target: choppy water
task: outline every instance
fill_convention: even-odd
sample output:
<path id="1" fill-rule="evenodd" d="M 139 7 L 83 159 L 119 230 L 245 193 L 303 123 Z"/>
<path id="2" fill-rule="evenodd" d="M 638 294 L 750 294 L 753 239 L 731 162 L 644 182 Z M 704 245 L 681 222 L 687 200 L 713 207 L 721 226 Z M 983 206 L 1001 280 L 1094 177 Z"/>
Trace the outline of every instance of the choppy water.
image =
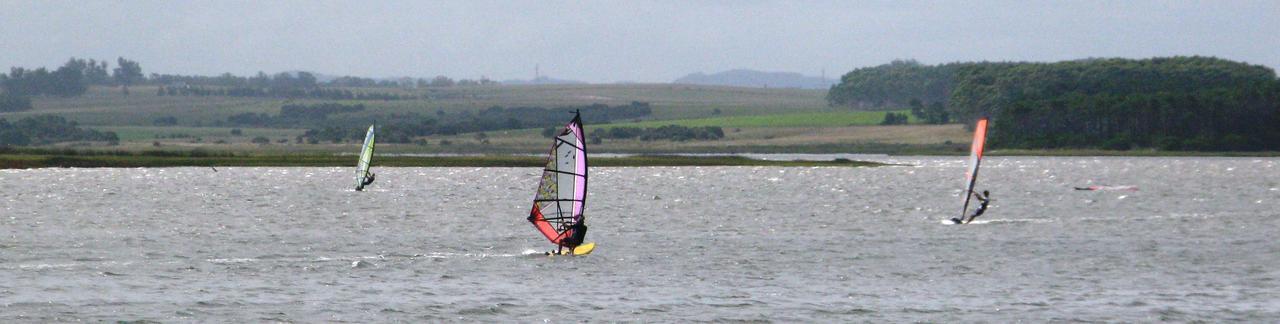
<path id="1" fill-rule="evenodd" d="M 974 226 L 943 225 L 940 221 L 959 212 L 962 158 L 880 158 L 911 167 L 841 168 L 711 167 L 593 168 L 587 210 L 596 252 L 586 257 L 546 257 L 527 254 L 551 248 L 525 220 L 539 171 L 531 168 L 381 168 L 370 192 L 352 192 L 352 170 L 345 168 L 48 169 L 0 172 L 0 321 L 143 320 L 174 321 L 526 321 L 632 320 L 655 321 L 1033 321 L 1280 320 L 1280 158 L 988 158 L 979 186 L 993 191 L 994 205 Z M 1070 187 L 1090 185 L 1138 185 L 1140 191 L 1082 192 Z"/>

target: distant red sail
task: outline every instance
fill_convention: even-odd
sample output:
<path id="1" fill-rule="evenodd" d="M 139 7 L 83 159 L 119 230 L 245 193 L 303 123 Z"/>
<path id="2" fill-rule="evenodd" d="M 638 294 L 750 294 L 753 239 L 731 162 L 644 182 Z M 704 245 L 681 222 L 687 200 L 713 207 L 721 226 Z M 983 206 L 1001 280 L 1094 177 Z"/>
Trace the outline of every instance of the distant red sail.
<path id="1" fill-rule="evenodd" d="M 966 180 L 965 189 L 962 193 L 964 200 L 962 211 L 959 218 L 963 220 L 968 212 L 968 207 L 970 204 L 973 190 L 976 184 L 979 169 L 984 152 L 987 132 L 988 118 L 981 118 L 976 122 L 968 168 L 966 172 Z"/>

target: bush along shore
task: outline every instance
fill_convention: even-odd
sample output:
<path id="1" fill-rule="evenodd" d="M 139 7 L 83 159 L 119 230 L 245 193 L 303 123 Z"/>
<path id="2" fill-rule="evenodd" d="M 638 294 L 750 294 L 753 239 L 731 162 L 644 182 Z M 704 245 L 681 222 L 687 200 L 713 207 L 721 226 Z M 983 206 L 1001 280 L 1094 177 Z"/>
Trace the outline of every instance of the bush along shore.
<path id="1" fill-rule="evenodd" d="M 27 152 L 7 152 L 0 155 L 0 169 L 17 169 L 63 167 L 88 168 L 114 167 L 119 168 L 152 167 L 207 167 L 265 166 L 288 167 L 355 167 L 356 157 L 348 155 L 314 154 L 251 155 L 247 154 L 174 152 L 159 151 L 134 153 L 124 152 L 98 152 L 59 154 L 55 151 L 44 152 L 31 151 Z M 591 166 L 616 167 L 672 166 L 771 166 L 804 167 L 822 166 L 845 167 L 883 166 L 881 163 L 840 159 L 824 161 L 783 161 L 754 159 L 738 156 L 637 155 L 633 156 L 590 158 Z M 375 158 L 374 164 L 379 167 L 543 167 L 546 162 L 544 157 L 513 155 L 484 155 L 480 156 L 388 156 Z"/>

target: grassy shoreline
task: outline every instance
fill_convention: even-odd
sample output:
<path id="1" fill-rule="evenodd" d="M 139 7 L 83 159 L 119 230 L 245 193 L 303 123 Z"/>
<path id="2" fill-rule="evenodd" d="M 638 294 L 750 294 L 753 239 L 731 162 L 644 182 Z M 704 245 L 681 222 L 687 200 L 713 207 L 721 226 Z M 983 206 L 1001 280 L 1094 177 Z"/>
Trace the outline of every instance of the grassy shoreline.
<path id="1" fill-rule="evenodd" d="M 0 154 L 0 169 L 19 169 L 63 167 L 88 168 L 184 167 L 246 167 L 261 166 L 284 167 L 355 167 L 355 157 L 342 155 L 269 155 L 177 156 L 147 155 L 61 155 L 39 154 Z M 836 167 L 867 167 L 888 165 L 881 163 L 840 159 L 825 161 L 779 161 L 754 159 L 738 156 L 692 156 L 643 155 L 638 156 L 590 158 L 590 165 L 598 167 L 697 166 L 768 166 L 801 167 L 827 166 Z M 544 158 L 533 156 L 493 155 L 489 156 L 393 156 L 376 158 L 374 164 L 379 167 L 541 167 L 546 163 Z"/>
<path id="2" fill-rule="evenodd" d="M 1069 157 L 1280 157 L 1280 152 L 1274 151 L 1234 152 L 1217 152 L 1183 151 L 1138 150 L 1118 151 L 1091 149 L 1064 149 L 1042 150 L 1010 149 L 1008 150 L 994 150 L 986 152 L 986 156 L 1016 156 Z"/>
<path id="3" fill-rule="evenodd" d="M 0 148 L 0 169 L 17 169 L 63 167 L 107 167 L 130 168 L 134 167 L 275 166 L 285 167 L 296 166 L 328 167 L 355 166 L 354 155 L 319 152 L 273 153 L 193 150 L 183 151 L 160 150 L 146 151 L 103 151 L 66 149 Z M 621 167 L 664 166 L 787 166 L 794 167 L 827 166 L 855 167 L 887 165 L 882 163 L 839 159 L 822 161 L 804 160 L 787 161 L 752 159 L 737 154 L 884 154 L 892 156 L 964 156 L 968 154 L 967 147 L 955 144 L 941 145 L 864 144 L 838 145 L 812 145 L 804 148 L 774 146 L 713 148 L 697 152 L 688 152 L 684 150 L 643 150 L 635 152 L 615 152 L 597 149 L 596 153 L 635 154 L 628 156 L 594 157 L 590 161 L 593 166 Z M 375 160 L 376 165 L 387 167 L 541 167 L 545 162 L 541 152 L 476 152 L 478 155 L 442 156 L 421 156 L 383 155 Z M 1280 152 L 1206 152 L 1142 150 L 1116 151 L 1085 149 L 1035 150 L 988 150 L 987 156 L 1121 157 L 1280 157 Z M 680 154 L 711 154 L 707 155 L 684 155 Z"/>

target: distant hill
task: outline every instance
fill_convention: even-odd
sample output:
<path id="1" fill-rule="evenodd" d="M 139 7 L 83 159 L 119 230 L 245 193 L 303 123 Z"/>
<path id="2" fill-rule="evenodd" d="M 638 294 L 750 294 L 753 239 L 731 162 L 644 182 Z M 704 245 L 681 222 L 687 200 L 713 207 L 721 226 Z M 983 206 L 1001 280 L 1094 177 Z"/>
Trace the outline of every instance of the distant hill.
<path id="1" fill-rule="evenodd" d="M 513 79 L 500 81 L 500 83 L 506 85 L 559 85 L 586 84 L 586 82 L 573 80 L 557 79 L 543 76 L 535 79 L 529 80 Z"/>
<path id="2" fill-rule="evenodd" d="M 750 87 L 791 88 L 818 89 L 827 89 L 834 83 L 832 80 L 809 76 L 791 72 L 767 72 L 743 69 L 737 69 L 728 71 L 710 74 L 696 73 L 690 74 L 675 80 L 673 83 L 680 84 L 715 85 Z"/>

